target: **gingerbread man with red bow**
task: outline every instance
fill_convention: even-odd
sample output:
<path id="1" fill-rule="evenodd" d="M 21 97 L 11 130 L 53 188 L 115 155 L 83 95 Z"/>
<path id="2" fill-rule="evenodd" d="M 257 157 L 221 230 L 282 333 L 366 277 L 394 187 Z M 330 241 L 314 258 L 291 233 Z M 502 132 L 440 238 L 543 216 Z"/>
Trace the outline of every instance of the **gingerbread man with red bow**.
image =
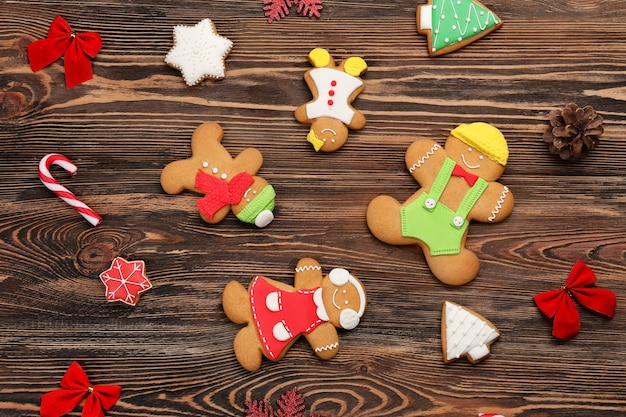
<path id="1" fill-rule="evenodd" d="M 510 189 L 495 181 L 503 174 L 508 158 L 508 146 L 502 133 L 492 125 L 480 122 L 460 125 L 452 131 L 445 144 L 445 149 L 433 140 L 419 140 L 410 145 L 405 156 L 406 165 L 413 177 L 422 187 L 402 204 L 391 196 L 379 196 L 370 202 L 367 211 L 367 224 L 373 235 L 384 242 L 396 245 L 416 245 L 420 247 L 433 274 L 441 281 L 450 285 L 462 285 L 474 279 L 479 269 L 479 258 L 465 247 L 469 221 L 474 220 L 490 223 L 502 221 L 513 211 L 514 199 Z"/>
<path id="2" fill-rule="evenodd" d="M 178 194 L 186 190 L 194 191 L 205 195 L 196 204 L 204 221 L 213 224 L 221 222 L 231 210 L 241 222 L 253 224 L 261 228 L 270 224 L 274 218 L 273 211 L 275 204 L 275 192 L 272 186 L 263 178 L 256 176 L 263 163 L 263 155 L 256 148 L 247 148 L 234 158 L 230 154 L 221 144 L 224 133 L 220 125 L 209 121 L 199 126 L 192 135 L 192 157 L 170 163 L 162 170 L 160 181 L 165 192 L 169 194 Z"/>

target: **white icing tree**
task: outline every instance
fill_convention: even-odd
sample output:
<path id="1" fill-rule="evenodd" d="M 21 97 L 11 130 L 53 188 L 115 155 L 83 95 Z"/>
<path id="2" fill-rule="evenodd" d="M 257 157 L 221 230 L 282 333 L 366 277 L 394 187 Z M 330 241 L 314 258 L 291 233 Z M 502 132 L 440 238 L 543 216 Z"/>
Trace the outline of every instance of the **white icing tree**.
<path id="1" fill-rule="evenodd" d="M 467 355 L 469 362 L 475 363 L 487 357 L 490 353 L 489 347 L 499 336 L 498 330 L 493 324 L 483 317 L 471 310 L 450 301 L 446 301 L 443 306 L 442 313 L 442 339 L 444 362 L 448 363 Z"/>

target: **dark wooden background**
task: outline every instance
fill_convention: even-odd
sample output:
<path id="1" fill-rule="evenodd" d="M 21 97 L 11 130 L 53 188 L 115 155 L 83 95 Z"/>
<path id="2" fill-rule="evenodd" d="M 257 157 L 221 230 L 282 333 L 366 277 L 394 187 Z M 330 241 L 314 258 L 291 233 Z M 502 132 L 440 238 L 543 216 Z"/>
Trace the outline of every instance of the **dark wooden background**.
<path id="1" fill-rule="evenodd" d="M 293 13 L 279 22 L 267 24 L 260 1 L 1 1 L 0 7 L 0 416 L 38 416 L 41 395 L 54 389 L 72 360 L 80 361 L 94 384 L 121 384 L 122 398 L 108 416 L 148 417 L 243 416 L 245 400 L 266 399 L 274 402 L 281 392 L 297 385 L 310 411 L 332 416 L 477 416 L 477 412 L 499 412 L 507 417 L 626 416 L 626 235 L 626 155 L 626 11 L 623 0 L 518 1 L 490 0 L 486 3 L 504 20 L 504 27 L 458 53 L 429 59 L 424 38 L 415 32 L 415 1 L 326 0 L 319 21 Z M 472 224 L 467 245 L 480 255 L 482 270 L 473 282 L 457 289 L 443 285 L 430 274 L 421 255 L 415 248 L 388 246 L 371 236 L 365 222 L 366 205 L 378 194 L 390 194 L 403 201 L 418 189 L 403 165 L 406 146 L 421 137 L 443 141 L 457 124 L 483 120 L 499 127 L 509 142 L 511 156 L 502 182 L 513 190 L 517 202 L 512 217 L 497 225 Z M 240 327 L 226 319 L 219 299 L 229 279 L 247 284 L 258 273 L 290 284 L 298 258 L 315 257 L 325 270 L 343 266 L 365 281 L 370 303 L 359 328 L 340 334 L 341 350 L 332 361 L 319 361 L 304 340 L 299 340 L 279 364 L 265 360 L 260 371 L 251 374 L 239 366 L 232 350 L 232 339 Z M 168 196 L 159 187 L 160 170 L 169 162 L 189 156 L 192 131 L 205 120 L 219 122 L 225 130 L 224 144 L 234 155 L 247 147 L 257 147 L 266 158 L 261 173 L 277 191 L 276 220 L 263 230 L 242 224 L 231 215 L 218 225 L 203 224 L 195 207 L 196 195 Z M 295 122 L 292 110 L 311 98 L 302 76 L 309 67 L 306 54 L 314 47 L 327 47 L 337 60 L 356 54 L 367 60 L 366 91 L 354 102 L 369 122 L 336 154 L 316 154 L 305 139 L 308 128 Z M 576 259 L 583 259 L 597 274 L 600 285 L 618 294 L 617 315 L 612 321 L 579 306 L 583 329 L 574 340 L 562 343 L 551 336 L 551 322 L 536 309 L 531 296 L 562 285 Z M 224 80 L 187 88 L 179 72 L 164 64 L 175 24 L 193 25 L 208 16 L 234 44 Z M 25 49 L 31 41 L 45 37 L 50 22 L 61 13 L 77 31 L 99 31 L 105 45 L 93 64 L 95 79 L 66 91 L 61 60 L 37 73 L 30 71 Z M 451 300 L 480 312 L 502 330 L 489 358 L 476 366 L 464 360 L 443 365 L 439 332 L 442 301 Z M 585 160 L 568 164 L 549 154 L 542 140 L 548 112 L 571 102 L 593 106 L 606 120 L 600 147 Z M 97 276 L 118 256 L 145 261 L 154 288 L 143 295 L 136 308 L 104 301 L 104 287 Z M 51 151 L 64 154 L 80 167 L 74 179 L 57 167 L 52 174 L 104 217 L 103 224 L 93 227 L 40 183 L 36 170 L 40 158 Z"/>

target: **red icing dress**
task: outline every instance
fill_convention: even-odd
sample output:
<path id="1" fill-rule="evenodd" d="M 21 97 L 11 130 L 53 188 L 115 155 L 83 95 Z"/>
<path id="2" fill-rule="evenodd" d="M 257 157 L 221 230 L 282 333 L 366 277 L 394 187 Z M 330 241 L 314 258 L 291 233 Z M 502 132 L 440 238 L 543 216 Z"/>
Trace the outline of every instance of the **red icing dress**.
<path id="1" fill-rule="evenodd" d="M 249 288 L 251 309 L 256 330 L 262 342 L 263 347 L 269 358 L 276 359 L 287 346 L 298 336 L 303 333 L 309 334 L 318 326 L 328 321 L 328 317 L 321 301 L 321 288 L 305 289 L 300 289 L 292 292 L 279 289 L 260 276 L 255 276 Z"/>

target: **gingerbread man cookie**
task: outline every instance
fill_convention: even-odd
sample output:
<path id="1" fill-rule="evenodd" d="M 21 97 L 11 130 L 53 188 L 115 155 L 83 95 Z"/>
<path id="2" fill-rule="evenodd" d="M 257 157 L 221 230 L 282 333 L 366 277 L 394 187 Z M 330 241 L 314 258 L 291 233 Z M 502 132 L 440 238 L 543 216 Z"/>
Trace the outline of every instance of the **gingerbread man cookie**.
<path id="1" fill-rule="evenodd" d="M 367 224 L 373 235 L 384 242 L 397 245 L 417 245 L 421 247 L 432 273 L 441 281 L 450 285 L 462 285 L 474 279 L 479 269 L 479 261 L 476 254 L 464 247 L 470 220 L 492 223 L 504 220 L 513 211 L 514 201 L 511 189 L 495 181 L 503 174 L 508 158 L 508 148 L 505 138 L 498 129 L 488 123 L 461 124 L 452 131 L 445 144 L 445 149 L 433 140 L 419 140 L 410 145 L 405 156 L 406 165 L 413 177 L 422 187 L 402 204 L 390 196 L 379 196 L 370 202 L 367 211 Z"/>
<path id="2" fill-rule="evenodd" d="M 337 328 L 351 330 L 358 325 L 365 309 L 366 297 L 364 288 L 360 281 L 343 268 L 332 269 L 327 276 L 323 276 L 319 263 L 313 259 L 304 258 L 299 261 L 295 270 L 294 287 L 258 275 L 252 280 L 247 291 L 238 281 L 231 281 L 225 288 L 222 299 L 224 311 L 229 319 L 238 324 L 247 324 L 237 334 L 234 340 L 234 350 L 239 363 L 247 370 L 254 371 L 260 368 L 263 356 L 273 361 L 280 360 L 299 336 L 303 335 L 314 350 L 315 354 L 322 359 L 330 359 L 337 354 L 339 347 Z"/>
<path id="3" fill-rule="evenodd" d="M 295 112 L 295 117 L 300 123 L 311 125 L 307 139 L 313 146 L 316 151 L 331 152 L 338 150 L 344 145 L 348 137 L 348 129 L 359 130 L 365 126 L 366 122 L 365 116 L 350 105 L 364 89 L 364 84 L 360 76 L 365 73 L 368 67 L 366 62 L 361 57 L 350 57 L 336 66 L 333 59 L 327 50 L 320 48 L 315 48 L 308 55 L 310 63 L 316 68 L 308 70 L 304 76 L 306 82 L 313 95 L 313 100 L 297 108 Z"/>
<path id="4" fill-rule="evenodd" d="M 223 130 L 218 123 L 208 122 L 199 126 L 192 135 L 192 158 L 171 162 L 162 171 L 160 179 L 163 190 L 169 194 L 178 194 L 186 190 L 194 191 L 206 195 L 197 202 L 197 206 L 204 221 L 212 224 L 220 222 L 231 210 L 241 222 L 253 224 L 261 228 L 267 226 L 274 218 L 273 211 L 275 204 L 275 192 L 272 186 L 264 179 L 255 175 L 261 168 L 263 161 L 262 154 L 255 148 L 246 149 L 233 159 L 229 153 L 221 144 L 223 137 Z"/>

